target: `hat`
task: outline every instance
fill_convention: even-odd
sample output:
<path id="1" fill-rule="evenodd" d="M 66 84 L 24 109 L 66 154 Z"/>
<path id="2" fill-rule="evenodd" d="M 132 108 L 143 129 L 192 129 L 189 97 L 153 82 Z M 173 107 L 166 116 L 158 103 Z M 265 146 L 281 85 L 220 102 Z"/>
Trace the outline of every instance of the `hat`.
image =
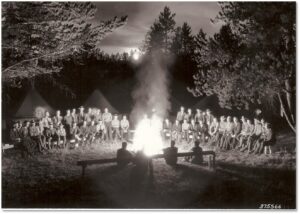
<path id="1" fill-rule="evenodd" d="M 84 109 L 84 107 L 82 106 L 80 106 L 79 109 Z"/>

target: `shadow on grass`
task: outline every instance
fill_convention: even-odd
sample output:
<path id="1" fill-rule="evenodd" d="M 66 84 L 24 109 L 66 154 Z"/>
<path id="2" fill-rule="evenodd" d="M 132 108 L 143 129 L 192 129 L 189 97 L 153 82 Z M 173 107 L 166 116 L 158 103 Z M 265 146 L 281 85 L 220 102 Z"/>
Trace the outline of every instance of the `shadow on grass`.
<path id="1" fill-rule="evenodd" d="M 47 184 L 40 183 L 27 191 L 25 186 L 20 196 L 15 198 L 15 200 L 6 200 L 6 196 L 7 192 L 3 191 L 2 206 L 5 208 L 196 208 L 200 209 L 204 208 L 213 209 L 255 209 L 259 208 L 260 204 L 279 204 L 284 208 L 295 208 L 295 171 L 287 170 L 269 169 L 224 163 L 219 163 L 216 171 L 207 170 L 205 167 L 197 166 L 185 163 L 181 163 L 174 167 L 168 166 L 161 163 L 154 166 L 153 172 L 149 169 L 140 175 L 134 165 L 130 165 L 124 168 L 120 168 L 115 165 L 110 165 L 97 168 L 91 168 L 85 178 L 81 178 L 79 173 L 77 178 L 61 180 L 60 182 L 51 181 L 52 183 Z M 167 175 L 173 173 L 177 175 L 176 179 L 171 181 L 178 182 L 178 185 L 174 184 L 175 189 L 163 189 L 162 182 L 162 176 L 159 172 L 163 172 Z M 108 184 L 110 187 L 106 188 Z"/>

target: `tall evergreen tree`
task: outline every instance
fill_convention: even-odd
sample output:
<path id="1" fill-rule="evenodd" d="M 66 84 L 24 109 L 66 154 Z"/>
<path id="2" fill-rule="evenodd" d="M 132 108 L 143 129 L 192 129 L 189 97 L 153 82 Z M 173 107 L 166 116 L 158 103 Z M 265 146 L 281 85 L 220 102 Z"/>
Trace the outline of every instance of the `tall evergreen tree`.
<path id="1" fill-rule="evenodd" d="M 296 51 L 295 46 L 296 30 L 295 32 L 296 18 L 295 3 L 291 2 L 231 2 L 221 4 L 221 11 L 217 19 L 224 21 L 227 25 L 221 28 L 220 32 L 203 45 L 200 51 L 198 62 L 199 69 L 195 77 L 195 82 L 194 94 L 201 94 L 205 93 L 206 95 L 217 94 L 221 103 L 225 107 L 248 107 L 251 103 L 258 104 L 262 103 L 269 107 L 273 107 L 279 114 L 279 109 L 294 132 L 296 123 L 295 116 L 296 72 Z M 200 63 L 206 62 L 207 68 L 203 68 Z M 199 39 L 199 44 L 204 40 Z"/>
<path id="2" fill-rule="evenodd" d="M 150 31 L 147 33 L 144 46 L 144 51 L 148 52 L 155 51 L 161 51 L 164 53 L 168 53 L 170 50 L 173 38 L 174 37 L 175 25 L 176 24 L 174 18 L 176 13 L 172 13 L 169 7 L 166 6 L 157 19 L 150 28 Z"/>

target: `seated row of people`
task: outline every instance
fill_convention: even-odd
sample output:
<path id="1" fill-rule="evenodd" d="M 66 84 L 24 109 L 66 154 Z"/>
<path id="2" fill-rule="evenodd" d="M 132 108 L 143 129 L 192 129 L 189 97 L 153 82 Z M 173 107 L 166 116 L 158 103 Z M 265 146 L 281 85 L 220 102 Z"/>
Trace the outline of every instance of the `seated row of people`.
<path id="1" fill-rule="evenodd" d="M 202 112 L 198 108 L 195 117 L 191 117 L 192 114 L 189 108 L 188 113 L 184 113 L 184 109 L 183 106 L 177 116 L 177 118 L 173 125 L 167 118 L 164 122 L 163 129 L 163 136 L 179 142 L 183 140 L 190 142 L 197 140 L 204 144 L 208 144 L 225 150 L 234 149 L 238 149 L 242 152 L 246 151 L 249 153 L 261 154 L 265 149 L 265 154 L 272 153 L 271 147 L 275 142 L 274 134 L 269 123 L 268 123 L 263 119 L 259 120 L 255 118 L 253 123 L 250 119 L 246 119 L 243 115 L 240 120 L 236 117 L 229 116 L 225 118 L 225 116 L 221 116 L 219 120 L 211 114 L 210 109 Z M 178 115 L 191 115 L 188 117 L 178 117 Z M 178 119 L 183 119 L 182 122 Z"/>
<path id="2" fill-rule="evenodd" d="M 60 111 L 57 111 L 55 117 L 51 117 L 47 111 L 44 117 L 36 120 L 22 122 L 22 121 L 15 122 L 10 132 L 10 140 L 17 145 L 21 145 L 26 150 L 30 152 L 37 148 L 40 152 L 55 148 L 64 148 L 68 145 L 77 147 L 81 145 L 86 146 L 84 145 L 93 144 L 98 138 L 100 142 L 118 139 L 128 139 L 129 135 L 129 122 L 125 114 L 120 122 L 116 114 L 113 119 L 108 121 L 106 117 L 110 114 L 106 108 L 100 118 L 98 109 L 94 111 L 89 110 L 90 113 L 86 113 L 83 121 L 77 119 L 84 113 L 81 107 L 79 113 L 71 115 L 69 109 L 64 117 L 60 116 Z M 96 112 L 97 118 L 94 113 L 94 112 Z"/>

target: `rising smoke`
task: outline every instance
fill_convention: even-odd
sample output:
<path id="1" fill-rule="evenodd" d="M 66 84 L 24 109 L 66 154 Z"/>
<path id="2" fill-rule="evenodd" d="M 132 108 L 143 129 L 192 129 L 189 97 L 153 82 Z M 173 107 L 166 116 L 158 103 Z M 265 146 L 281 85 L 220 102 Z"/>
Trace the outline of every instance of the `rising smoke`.
<path id="1" fill-rule="evenodd" d="M 169 73 L 167 67 L 168 64 L 166 59 L 162 53 L 161 55 L 158 51 L 148 54 L 141 67 L 138 71 L 136 76 L 137 80 L 137 83 L 133 92 L 132 95 L 134 103 L 134 106 L 131 113 L 131 120 L 135 123 L 142 118 L 144 114 L 148 114 L 154 109 L 156 110 L 156 114 L 161 118 L 165 118 L 170 110 L 169 93 Z"/>

